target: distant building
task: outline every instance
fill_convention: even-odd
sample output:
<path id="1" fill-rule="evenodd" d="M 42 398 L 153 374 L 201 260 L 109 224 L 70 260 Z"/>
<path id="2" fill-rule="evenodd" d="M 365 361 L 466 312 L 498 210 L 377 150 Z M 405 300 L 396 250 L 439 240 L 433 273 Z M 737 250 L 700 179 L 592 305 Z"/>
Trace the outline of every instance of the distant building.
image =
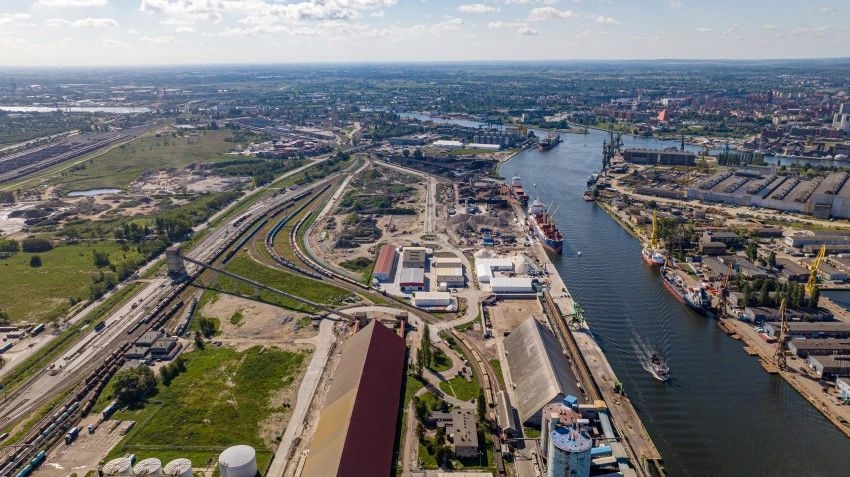
<path id="1" fill-rule="evenodd" d="M 174 358 L 181 348 L 178 339 L 175 337 L 164 337 L 156 341 L 150 348 L 151 358 L 158 360 L 169 360 Z"/>
<path id="2" fill-rule="evenodd" d="M 373 277 L 377 280 L 383 282 L 392 281 L 395 274 L 395 266 L 397 259 L 397 254 L 396 249 L 393 245 L 385 244 L 380 249 L 373 271 Z"/>
<path id="3" fill-rule="evenodd" d="M 845 135 L 850 135 L 850 103 L 844 103 L 839 107 L 839 112 L 834 115 L 833 120 L 832 126 L 834 129 L 842 131 Z"/>
<path id="4" fill-rule="evenodd" d="M 836 387 L 841 397 L 846 401 L 850 400 L 850 379 L 840 377 L 836 379 Z"/>
<path id="5" fill-rule="evenodd" d="M 785 244 L 791 247 L 800 248 L 808 245 L 812 245 L 818 247 L 822 245 L 850 245 L 850 234 L 839 232 L 825 232 L 807 233 L 803 232 L 786 235 L 784 239 Z"/>
<path id="6" fill-rule="evenodd" d="M 711 230 L 704 232 L 700 239 L 701 242 L 720 242 L 730 248 L 740 248 L 743 244 L 743 238 L 734 232 L 726 231 Z"/>
<path id="7" fill-rule="evenodd" d="M 780 274 L 788 280 L 793 281 L 802 282 L 807 281 L 810 273 L 807 268 L 791 260 L 784 258 L 777 258 L 776 261 L 777 266 L 780 270 Z"/>
<path id="8" fill-rule="evenodd" d="M 358 475 L 391 475 L 393 467 L 393 448 L 398 418 L 402 379 L 405 367 L 405 344 L 403 339 L 390 329 L 374 320 L 350 338 L 344 345 L 339 365 L 326 397 L 301 475 L 305 477 L 338 477 Z"/>
<path id="9" fill-rule="evenodd" d="M 505 258 L 495 258 L 488 257 L 484 258 L 476 258 L 475 262 L 476 276 L 480 284 L 481 283 L 489 283 L 492 277 L 494 271 L 513 271 L 515 265 L 512 260 Z"/>
<path id="10" fill-rule="evenodd" d="M 504 346 L 507 363 L 516 398 L 514 402 L 522 423 L 530 422 L 539 423 L 542 409 L 550 403 L 559 401 L 568 395 L 580 395 L 576 379 L 558 341 L 552 332 L 533 317 L 529 317 L 508 336 L 504 337 Z"/>
<path id="11" fill-rule="evenodd" d="M 724 255 L 727 250 L 727 245 L 722 242 L 716 242 L 710 241 L 708 242 L 700 241 L 698 245 L 700 254 L 705 255 L 711 256 L 715 256 Z"/>
<path id="12" fill-rule="evenodd" d="M 675 165 L 694 166 L 696 163 L 696 154 L 689 152 L 648 149 L 625 149 L 623 152 L 623 158 L 626 162 L 649 165 Z"/>

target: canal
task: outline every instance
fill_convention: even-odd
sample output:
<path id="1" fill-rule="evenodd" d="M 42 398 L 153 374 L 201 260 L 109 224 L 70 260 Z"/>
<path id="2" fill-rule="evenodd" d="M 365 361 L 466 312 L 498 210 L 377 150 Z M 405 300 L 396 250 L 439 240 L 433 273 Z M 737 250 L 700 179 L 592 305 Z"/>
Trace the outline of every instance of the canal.
<path id="1" fill-rule="evenodd" d="M 601 146 L 608 133 L 593 130 L 587 135 L 562 134 L 565 141 L 549 152 L 534 150 L 522 152 L 500 169 L 506 179 L 519 174 L 531 198 L 537 197 L 557 208 L 555 218 L 565 236 L 564 255 L 554 259 L 555 266 L 578 302 L 583 306 L 588 322 L 664 458 L 670 476 L 822 476 L 843 474 L 850 451 L 850 441 L 784 381 L 765 372 L 755 359 L 744 354 L 741 343 L 726 336 L 713 322 L 694 313 L 665 290 L 657 272 L 646 266 L 640 257 L 641 245 L 598 206 L 582 201 L 587 176 L 601 167 Z M 640 341 L 660 350 L 667 359 L 673 376 L 667 384 L 658 382 L 641 367 L 634 348 Z M 668 147 L 679 144 L 650 139 L 623 137 L 627 146 Z"/>

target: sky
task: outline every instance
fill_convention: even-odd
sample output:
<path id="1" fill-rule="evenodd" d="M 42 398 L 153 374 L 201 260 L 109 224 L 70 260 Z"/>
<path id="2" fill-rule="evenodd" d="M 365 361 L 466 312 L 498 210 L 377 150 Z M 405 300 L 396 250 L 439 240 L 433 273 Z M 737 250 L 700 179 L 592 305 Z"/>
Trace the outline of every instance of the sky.
<path id="1" fill-rule="evenodd" d="M 338 62 L 409 62 L 432 61 L 646 59 L 730 59 L 850 57 L 850 4 L 845 0 L 475 0 L 465 1 L 435 0 L 0 0 L 0 66 L 64 66 Z"/>

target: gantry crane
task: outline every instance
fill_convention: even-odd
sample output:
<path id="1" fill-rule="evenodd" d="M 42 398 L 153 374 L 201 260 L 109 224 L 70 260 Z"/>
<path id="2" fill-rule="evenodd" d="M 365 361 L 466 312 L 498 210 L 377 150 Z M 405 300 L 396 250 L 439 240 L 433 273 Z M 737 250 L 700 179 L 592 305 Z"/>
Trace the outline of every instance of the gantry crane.
<path id="1" fill-rule="evenodd" d="M 785 351 L 787 347 L 787 343 L 790 338 L 786 314 L 786 299 L 782 298 L 780 305 L 780 317 L 779 336 L 778 343 L 774 358 L 776 365 L 781 369 L 787 369 L 787 363 Z"/>
<path id="2" fill-rule="evenodd" d="M 817 255 L 810 265 L 810 275 L 807 283 L 805 287 L 805 291 L 807 295 L 811 298 L 817 283 L 817 273 L 820 266 L 825 258 L 826 248 L 824 243 L 820 249 Z"/>
<path id="3" fill-rule="evenodd" d="M 720 311 L 722 317 L 727 314 L 729 292 L 728 289 L 732 273 L 732 268 L 730 267 L 725 277 L 720 289 Z"/>

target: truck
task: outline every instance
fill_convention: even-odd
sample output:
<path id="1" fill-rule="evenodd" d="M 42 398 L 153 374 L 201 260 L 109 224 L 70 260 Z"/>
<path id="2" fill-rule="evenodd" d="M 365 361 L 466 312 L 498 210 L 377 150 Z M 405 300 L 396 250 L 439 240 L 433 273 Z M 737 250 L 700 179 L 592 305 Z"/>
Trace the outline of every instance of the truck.
<path id="1" fill-rule="evenodd" d="M 37 325 L 30 329 L 29 333 L 31 336 L 35 336 L 44 331 L 45 327 L 44 323 Z"/>
<path id="2" fill-rule="evenodd" d="M 13 343 L 7 343 L 1 346 L 0 347 L 0 354 L 2 354 L 9 350 L 13 347 Z"/>
<path id="3" fill-rule="evenodd" d="M 65 441 L 67 445 L 69 445 L 78 437 L 80 429 L 78 429 L 80 428 L 75 426 L 69 430 L 65 436 Z"/>

